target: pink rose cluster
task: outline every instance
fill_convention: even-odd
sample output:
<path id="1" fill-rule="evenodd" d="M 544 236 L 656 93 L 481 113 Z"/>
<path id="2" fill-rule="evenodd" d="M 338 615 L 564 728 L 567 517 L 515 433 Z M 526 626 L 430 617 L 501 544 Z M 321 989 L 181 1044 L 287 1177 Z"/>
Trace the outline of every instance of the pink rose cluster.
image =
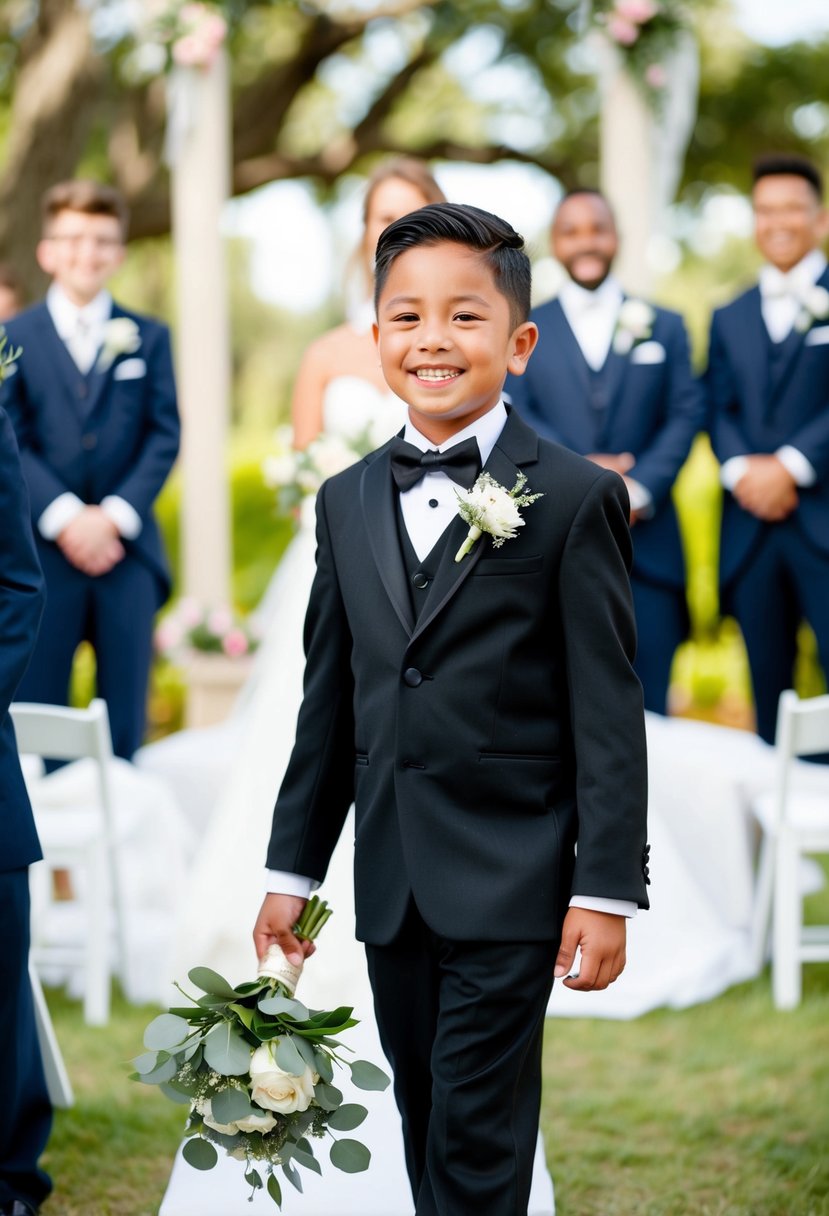
<path id="1" fill-rule="evenodd" d="M 188 652 L 222 653 L 231 658 L 242 657 L 256 649 L 259 639 L 255 631 L 247 625 L 238 621 L 230 608 L 225 605 L 206 610 L 194 599 L 186 597 L 159 623 L 155 633 L 155 646 L 160 655 L 174 661 L 184 659 Z"/>
<path id="2" fill-rule="evenodd" d="M 614 6 L 607 18 L 607 29 L 610 36 L 618 45 L 626 47 L 632 46 L 639 38 L 642 26 L 651 21 L 660 11 L 660 3 L 656 0 L 615 0 Z"/>
<path id="3" fill-rule="evenodd" d="M 179 13 L 179 24 L 182 31 L 172 44 L 172 58 L 176 64 L 183 67 L 208 68 L 213 64 L 225 40 L 227 33 L 227 25 L 222 15 L 215 9 L 201 2 L 184 4 Z"/>

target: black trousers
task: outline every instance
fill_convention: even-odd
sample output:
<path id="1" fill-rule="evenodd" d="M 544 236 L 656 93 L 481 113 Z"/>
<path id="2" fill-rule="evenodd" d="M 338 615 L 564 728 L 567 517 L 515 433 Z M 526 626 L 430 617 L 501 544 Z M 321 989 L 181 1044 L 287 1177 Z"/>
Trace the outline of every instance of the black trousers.
<path id="1" fill-rule="evenodd" d="M 402 1118 L 407 1166 L 418 1216 L 527 1216 L 541 1097 L 541 1051 L 544 1019 L 558 942 L 524 943 L 457 942 L 434 935 L 412 903 L 400 935 L 390 946 L 366 946 L 369 971 L 381 1041 L 393 1068 L 395 1094 Z"/>
<path id="2" fill-rule="evenodd" d="M 792 686 L 799 624 L 805 617 L 816 635 L 820 661 L 825 674 L 829 676 L 829 558 L 807 540 L 793 519 L 767 526 L 762 540 L 730 589 L 730 605 L 742 631 L 747 650 L 757 714 L 757 733 L 767 742 L 774 743 L 778 703 L 781 692 Z"/>
<path id="3" fill-rule="evenodd" d="M 19 1198 L 38 1206 L 51 1191 L 51 1180 L 37 1165 L 50 1133 L 52 1115 L 37 1038 L 28 965 L 30 931 L 28 869 L 0 872 L 0 922 L 4 941 L 0 953 L 0 1205 Z"/>

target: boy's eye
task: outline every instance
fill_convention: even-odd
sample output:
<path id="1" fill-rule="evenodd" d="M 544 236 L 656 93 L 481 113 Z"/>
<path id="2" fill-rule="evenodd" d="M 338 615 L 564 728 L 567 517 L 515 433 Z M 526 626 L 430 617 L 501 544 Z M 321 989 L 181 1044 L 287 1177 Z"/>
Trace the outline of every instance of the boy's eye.
<path id="1" fill-rule="evenodd" d="M 418 320 L 417 314 L 413 313 L 396 314 L 392 319 L 395 322 L 399 322 L 412 323 Z"/>
<path id="2" fill-rule="evenodd" d="M 462 312 L 455 315 L 455 320 L 463 322 L 479 320 L 479 317 L 475 314 L 467 312 Z"/>

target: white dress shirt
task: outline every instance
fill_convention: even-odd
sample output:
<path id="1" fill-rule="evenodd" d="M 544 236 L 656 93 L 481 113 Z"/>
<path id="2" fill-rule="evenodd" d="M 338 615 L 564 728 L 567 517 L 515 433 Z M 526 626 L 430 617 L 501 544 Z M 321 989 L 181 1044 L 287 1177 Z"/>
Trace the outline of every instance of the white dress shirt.
<path id="1" fill-rule="evenodd" d="M 457 515 L 457 499 L 454 488 L 456 483 L 441 470 L 427 472 L 417 485 L 399 495 L 403 521 L 418 558 L 422 561 L 436 544 L 445 529 Z M 422 451 L 435 450 L 443 451 L 468 438 L 476 438 L 480 450 L 482 465 L 486 464 L 506 421 L 507 415 L 503 402 L 499 402 L 494 408 L 443 443 L 436 445 L 426 438 L 408 421 L 405 426 L 404 439 Z M 266 891 L 308 898 L 312 890 L 319 885 L 308 877 L 281 871 L 266 870 Z M 587 896 L 573 896 L 570 906 L 631 917 L 636 915 L 637 907 L 634 902 Z"/>
<path id="2" fill-rule="evenodd" d="M 566 319 L 589 367 L 598 373 L 604 366 L 611 348 L 624 295 L 621 286 L 613 276 L 608 276 L 595 290 L 588 290 L 569 278 L 563 284 L 558 297 Z M 652 506 L 652 495 L 644 485 L 632 478 L 627 478 L 631 509 L 635 511 L 646 511 Z"/>
<path id="3" fill-rule="evenodd" d="M 112 298 L 108 291 L 103 290 L 82 308 L 75 305 L 58 285 L 53 283 L 47 292 L 46 304 L 56 330 L 82 375 L 86 375 L 91 369 L 103 343 L 105 327 L 111 316 Z M 41 514 L 36 525 L 44 539 L 55 540 L 67 525 L 84 510 L 85 504 L 74 493 L 65 492 L 54 499 Z M 116 526 L 120 535 L 127 539 L 135 539 L 143 528 L 141 518 L 129 502 L 118 496 L 110 495 L 103 499 L 100 506 Z"/>
<path id="4" fill-rule="evenodd" d="M 771 265 L 761 267 L 759 278 L 762 317 L 772 343 L 781 343 L 788 337 L 803 306 L 803 293 L 814 285 L 826 270 L 827 260 L 820 250 L 814 249 L 786 273 Z M 783 445 L 774 454 L 791 475 L 797 486 L 805 488 L 814 484 L 817 478 L 816 471 L 804 454 L 791 445 Z M 720 475 L 723 486 L 730 491 L 734 490 L 748 468 L 747 455 L 738 455 L 727 460 L 721 467 Z"/>

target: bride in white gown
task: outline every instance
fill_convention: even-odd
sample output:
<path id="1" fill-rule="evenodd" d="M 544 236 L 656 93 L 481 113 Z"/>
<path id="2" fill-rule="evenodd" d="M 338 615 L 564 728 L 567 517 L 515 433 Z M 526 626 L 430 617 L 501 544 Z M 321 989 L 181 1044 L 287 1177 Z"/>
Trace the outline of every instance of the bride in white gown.
<path id="1" fill-rule="evenodd" d="M 206 818 L 173 933 L 174 975 L 181 980 L 195 964 L 209 965 L 235 983 L 254 976 L 256 965 L 251 933 L 263 895 L 264 863 L 274 801 L 293 746 L 295 722 L 302 695 L 304 615 L 314 571 L 315 546 L 313 502 L 305 500 L 298 529 L 267 592 L 261 613 L 266 637 L 256 659 L 256 675 L 229 724 L 144 750 L 139 765 L 181 775 L 176 783 L 193 816 L 192 791 L 210 800 L 210 786 L 221 782 L 212 813 Z M 403 427 L 406 404 L 390 393 L 382 378 L 370 330 L 370 312 L 317 339 L 305 354 L 294 389 L 294 445 L 303 449 L 321 432 L 351 440 L 370 432 L 380 443 Z M 315 1216 L 407 1216 L 412 1210 L 397 1114 L 390 1089 L 383 1094 L 361 1094 L 359 1100 L 371 1110 L 360 1136 L 374 1154 L 369 1174 L 350 1176 L 329 1167 L 322 1178 L 303 1173 L 304 1196 L 284 1195 L 283 1212 Z M 352 877 L 353 829 L 347 824 L 321 892 L 336 910 L 300 983 L 300 997 L 311 1006 L 353 1005 L 361 1023 L 347 1039 L 359 1055 L 382 1062 L 363 952 L 355 940 Z M 249 1204 L 241 1164 L 225 1158 L 209 1173 L 199 1174 L 177 1157 L 160 1216 L 230 1216 L 274 1210 L 272 1201 L 260 1194 Z M 380 231 L 400 215 L 444 196 L 421 163 L 402 157 L 382 165 L 369 182 L 364 210 L 364 251 L 368 265 Z M 549 1216 L 553 1211 L 552 1187 L 539 1146 L 530 1216 Z"/>

